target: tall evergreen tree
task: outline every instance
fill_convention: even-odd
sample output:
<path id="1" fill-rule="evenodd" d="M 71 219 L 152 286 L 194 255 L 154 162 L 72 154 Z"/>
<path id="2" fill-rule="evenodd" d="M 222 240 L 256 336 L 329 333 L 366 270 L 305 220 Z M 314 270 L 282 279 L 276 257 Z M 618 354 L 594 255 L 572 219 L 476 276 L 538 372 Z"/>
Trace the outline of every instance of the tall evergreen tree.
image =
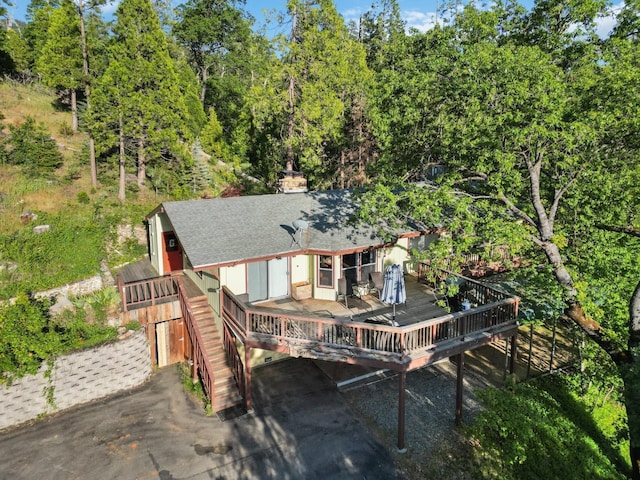
<path id="1" fill-rule="evenodd" d="M 72 0 L 62 0 L 60 7 L 56 8 L 51 15 L 46 40 L 36 62 L 36 69 L 42 76 L 44 84 L 62 91 L 69 96 L 72 115 L 72 128 L 74 132 L 78 132 L 78 119 L 77 92 L 84 84 L 80 28 L 80 24 Z"/>
<path id="2" fill-rule="evenodd" d="M 10 56 L 12 65 L 11 70 L 15 70 L 18 74 L 27 74 L 29 71 L 29 59 L 30 57 L 29 48 L 21 32 L 14 29 L 10 29 L 6 31 L 5 52 Z"/>
<path id="3" fill-rule="evenodd" d="M 399 49 L 406 37 L 405 30 L 405 24 L 400 15 L 400 10 L 397 0 L 382 0 L 379 6 L 374 4 L 371 9 L 363 14 L 360 19 L 358 31 L 358 39 L 365 47 L 367 54 L 367 65 L 373 70 L 378 72 L 392 63 L 402 59 Z"/>
<path id="4" fill-rule="evenodd" d="M 27 24 L 24 29 L 24 37 L 29 48 L 29 67 L 32 74 L 37 73 L 36 62 L 47 40 L 47 36 L 50 23 L 50 18 L 54 11 L 59 5 L 59 0 L 32 0 L 27 8 Z"/>
<path id="5" fill-rule="evenodd" d="M 201 86 L 200 97 L 203 107 L 208 107 L 205 103 L 210 76 L 214 72 L 224 77 L 224 57 L 231 52 L 244 48 L 250 39 L 250 24 L 244 17 L 242 11 L 236 8 L 234 0 L 190 0 L 178 7 L 178 20 L 173 29 L 174 34 L 181 44 L 187 48 L 191 64 L 196 72 Z"/>
<path id="6" fill-rule="evenodd" d="M 189 130 L 195 124 L 185 104 L 184 93 L 180 88 L 181 83 L 176 72 L 175 65 L 169 54 L 167 42 L 156 15 L 148 0 L 123 0 L 116 12 L 116 22 L 113 28 L 114 36 L 109 55 L 110 59 L 108 68 L 96 86 L 94 100 L 92 106 L 94 126 L 99 130 L 101 151 L 105 152 L 114 147 L 113 140 L 117 137 L 120 172 L 119 199 L 125 200 L 124 169 L 126 159 L 132 151 L 136 160 L 137 182 L 140 187 L 145 183 L 147 165 L 163 160 L 178 161 L 185 156 L 184 141 L 193 140 L 195 132 Z M 117 91 L 112 85 L 118 85 Z"/>
<path id="7" fill-rule="evenodd" d="M 284 122 L 284 136 L 282 145 L 287 169 L 297 168 L 303 170 L 316 189 L 346 184 L 347 160 L 357 162 L 356 172 L 362 176 L 366 159 L 356 153 L 352 156 L 344 154 L 345 150 L 352 149 L 357 152 L 360 147 L 359 127 L 354 127 L 360 120 L 360 112 L 365 108 L 367 87 L 371 74 L 366 64 L 364 47 L 350 36 L 349 32 L 331 0 L 321 0 L 317 2 L 300 2 L 292 0 L 288 5 L 291 22 L 291 32 L 288 40 L 283 47 L 282 60 L 273 79 L 276 83 L 273 87 L 278 94 L 270 107 L 277 114 L 272 117 L 277 122 Z"/>

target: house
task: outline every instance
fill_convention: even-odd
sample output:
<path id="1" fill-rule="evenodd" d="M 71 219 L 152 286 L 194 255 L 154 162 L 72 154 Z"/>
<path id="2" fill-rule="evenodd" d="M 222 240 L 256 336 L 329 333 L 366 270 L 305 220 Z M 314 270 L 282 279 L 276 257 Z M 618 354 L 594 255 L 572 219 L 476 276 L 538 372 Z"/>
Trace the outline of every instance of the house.
<path id="1" fill-rule="evenodd" d="M 395 244 L 388 243 L 372 228 L 352 224 L 355 208 L 351 193 L 348 189 L 283 195 L 279 194 L 171 202 L 165 202 L 148 216 L 150 261 L 160 275 L 183 270 L 197 283 L 208 286 L 214 278 L 238 295 L 246 295 L 251 303 L 295 294 L 295 285 L 307 284 L 311 286 L 309 293 L 315 299 L 335 300 L 338 293 L 338 278 L 345 277 L 355 284 L 369 281 L 370 274 L 394 263 L 401 264 L 412 270 L 409 249 L 427 245 L 437 237 L 410 227 L 395 232 Z"/>
<path id="2" fill-rule="evenodd" d="M 159 363 L 186 360 L 193 365 L 194 378 L 199 377 L 216 410 L 241 401 L 251 409 L 251 369 L 290 355 L 398 371 L 401 384 L 399 404 L 399 448 L 404 449 L 404 383 L 406 372 L 451 356 L 459 356 L 460 379 L 464 352 L 498 339 L 512 339 L 511 359 L 514 366 L 518 300 L 495 289 L 466 279 L 465 299 L 472 309 L 448 312 L 438 306 L 435 293 L 419 282 L 427 265 L 416 262 L 410 255 L 411 249 L 426 249 L 438 236 L 409 223 L 402 228 L 388 229 L 383 239 L 378 228 L 354 223 L 357 201 L 350 190 L 327 191 L 164 202 L 147 216 L 150 270 L 141 279 L 121 275 L 120 284 L 125 310 L 146 325 L 154 359 Z M 374 287 L 372 280 L 390 265 L 400 265 L 420 298 L 407 304 L 401 321 L 394 326 L 377 320 L 391 314 L 379 300 L 367 301 Z M 359 308 L 351 308 L 348 303 L 350 295 L 359 297 Z"/>

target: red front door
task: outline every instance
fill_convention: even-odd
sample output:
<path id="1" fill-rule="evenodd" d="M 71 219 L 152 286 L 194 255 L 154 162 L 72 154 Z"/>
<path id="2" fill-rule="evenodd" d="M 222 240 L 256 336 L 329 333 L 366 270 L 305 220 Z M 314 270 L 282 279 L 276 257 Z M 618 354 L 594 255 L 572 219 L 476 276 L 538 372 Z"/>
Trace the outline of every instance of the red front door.
<path id="1" fill-rule="evenodd" d="M 175 232 L 163 232 L 163 261 L 164 273 L 167 274 L 173 271 L 183 270 L 183 264 L 180 245 L 174 233 Z"/>

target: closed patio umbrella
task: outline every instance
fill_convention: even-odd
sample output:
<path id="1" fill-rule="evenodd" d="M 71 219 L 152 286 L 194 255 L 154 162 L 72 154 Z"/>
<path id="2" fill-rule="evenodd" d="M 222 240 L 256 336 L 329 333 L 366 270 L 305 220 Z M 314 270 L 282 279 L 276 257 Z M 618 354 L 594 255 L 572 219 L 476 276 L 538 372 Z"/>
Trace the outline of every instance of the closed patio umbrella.
<path id="1" fill-rule="evenodd" d="M 403 272 L 401 266 L 397 264 L 392 264 L 385 270 L 383 287 L 380 299 L 383 303 L 392 304 L 393 306 L 393 323 L 395 324 L 396 309 L 396 304 L 406 303 L 406 292 Z"/>

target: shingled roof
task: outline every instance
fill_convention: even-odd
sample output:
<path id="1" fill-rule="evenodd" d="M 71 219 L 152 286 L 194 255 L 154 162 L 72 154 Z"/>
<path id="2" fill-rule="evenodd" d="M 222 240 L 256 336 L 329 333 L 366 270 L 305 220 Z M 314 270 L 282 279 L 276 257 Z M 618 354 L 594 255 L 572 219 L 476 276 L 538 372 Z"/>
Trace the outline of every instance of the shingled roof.
<path id="1" fill-rule="evenodd" d="M 162 203 L 161 207 L 166 214 L 183 249 L 192 265 L 196 269 L 225 264 L 242 263 L 248 260 L 278 256 L 286 256 L 307 251 L 339 252 L 383 244 L 384 240 L 377 235 L 374 229 L 363 226 L 355 227 L 351 221 L 356 208 L 350 190 L 333 190 L 292 194 L 277 194 L 169 202 Z M 298 244 L 293 241 L 294 228 L 292 222 L 299 219 L 305 220 L 310 225 Z"/>

